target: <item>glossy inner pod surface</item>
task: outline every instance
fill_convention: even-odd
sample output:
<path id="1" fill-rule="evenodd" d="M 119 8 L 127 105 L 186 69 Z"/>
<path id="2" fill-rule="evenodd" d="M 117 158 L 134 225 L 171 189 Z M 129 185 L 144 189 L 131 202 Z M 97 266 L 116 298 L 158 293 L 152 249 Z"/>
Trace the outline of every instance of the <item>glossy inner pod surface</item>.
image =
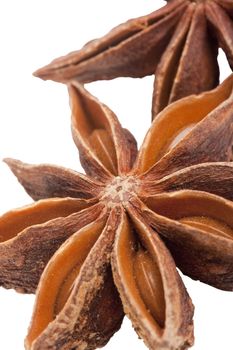
<path id="1" fill-rule="evenodd" d="M 108 169 L 111 173 L 116 174 L 117 174 L 117 162 L 116 155 L 113 142 L 111 136 L 110 136 L 108 131 L 104 129 L 95 129 L 88 138 L 88 140 L 91 145 L 102 162 Z"/>
<path id="2" fill-rule="evenodd" d="M 223 222 L 220 221 L 209 217 L 201 216 L 189 216 L 191 217 L 186 217 L 179 220 L 179 221 L 183 223 L 199 229 L 205 231 L 221 236 L 227 238 L 233 239 L 233 228 L 230 227 Z"/>
<path id="3" fill-rule="evenodd" d="M 118 262 L 121 275 L 124 280 L 125 287 L 128 288 L 126 292 L 131 303 L 137 305 L 138 317 L 144 317 L 157 334 L 161 335 L 165 326 L 165 300 L 163 283 L 157 260 L 152 248 L 148 244 L 148 242 L 142 240 L 138 234 L 137 230 L 131 229 L 127 220 L 122 226 L 122 230 L 117 245 Z"/>
<path id="4" fill-rule="evenodd" d="M 150 255 L 149 252 L 142 247 L 139 247 L 137 251 L 134 258 L 134 275 L 136 282 L 137 287 L 140 293 L 142 299 L 146 307 L 149 311 L 152 316 L 156 321 L 161 328 L 164 328 L 165 324 L 165 304 L 163 286 L 161 277 L 160 272 L 156 264 L 153 259 Z"/>
<path id="5" fill-rule="evenodd" d="M 91 249 L 94 245 L 101 233 L 107 220 L 103 218 L 94 224 L 87 225 L 86 227 L 75 234 L 66 242 L 50 261 L 43 275 L 42 276 L 36 306 L 26 342 L 28 350 L 30 349 L 33 342 L 54 319 L 64 306 L 72 292 L 72 288 L 77 278 L 82 265 Z"/>
<path id="6" fill-rule="evenodd" d="M 233 225 L 232 208 L 225 205 L 224 201 L 215 196 L 209 196 L 202 192 L 196 192 L 192 192 L 181 193 L 177 195 L 158 196 L 157 200 L 151 200 L 149 199 L 147 203 L 152 210 L 159 214 L 175 220 L 179 220 L 180 222 L 198 229 L 229 239 L 233 239 Z"/>
<path id="7" fill-rule="evenodd" d="M 101 106 L 95 100 L 90 98 L 86 101 L 85 96 L 79 94 L 78 90 L 71 86 L 69 90 L 72 95 L 76 97 L 72 99 L 73 117 L 73 124 L 76 132 L 78 129 L 81 135 L 88 143 L 89 148 L 93 151 L 95 155 L 102 163 L 112 174 L 116 175 L 118 167 L 115 146 L 113 142 L 111 127 L 106 117 L 106 112 L 102 110 Z"/>
<path id="8" fill-rule="evenodd" d="M 137 165 L 141 173 L 147 171 L 165 155 L 169 152 L 193 130 L 201 122 L 213 111 L 231 96 L 232 92 L 232 77 L 230 77 L 221 85 L 213 91 L 205 93 L 199 96 L 191 96 L 175 103 L 165 109 L 155 120 L 151 128 L 146 137 L 144 142 L 146 146 L 141 151 L 140 158 Z"/>
<path id="9" fill-rule="evenodd" d="M 87 207 L 87 204 L 79 202 L 78 200 L 66 198 L 68 199 L 58 199 L 42 200 L 37 202 L 32 206 L 25 206 L 24 208 L 20 209 L 13 210 L 1 216 L 0 221 L 0 242 L 4 242 L 16 236 L 26 228 L 33 225 L 42 224 L 46 222 L 55 218 L 68 216 L 73 213 L 77 212 Z"/>

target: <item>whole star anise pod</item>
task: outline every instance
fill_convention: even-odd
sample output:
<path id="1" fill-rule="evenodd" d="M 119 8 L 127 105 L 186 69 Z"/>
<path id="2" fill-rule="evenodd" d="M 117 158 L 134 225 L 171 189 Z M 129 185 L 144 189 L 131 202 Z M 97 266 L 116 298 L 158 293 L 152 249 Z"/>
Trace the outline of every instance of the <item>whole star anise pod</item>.
<path id="1" fill-rule="evenodd" d="M 219 83 L 219 69 L 217 59 L 218 47 L 222 48 L 225 52 L 231 68 L 233 68 L 233 2 L 229 0 L 170 0 L 166 6 L 148 15 L 131 20 L 115 28 L 106 35 L 87 44 L 80 50 L 55 60 L 48 65 L 36 71 L 35 75 L 43 79 L 50 79 L 60 82 L 67 82 L 74 80 L 85 83 L 97 80 L 114 78 L 122 76 L 133 77 L 142 77 L 155 73 L 155 78 L 153 100 L 153 118 L 168 104 L 182 97 L 212 89 Z"/>
<path id="2" fill-rule="evenodd" d="M 51 165 L 28 165 L 16 160 L 6 159 L 7 163 L 31 197 L 38 201 L 32 205 L 6 213 L 0 219 L 0 285 L 24 292 L 34 292 L 39 281 L 34 312 L 26 342 L 26 348 L 32 350 L 93 349 L 104 345 L 120 327 L 124 313 L 130 318 L 136 331 L 150 349 L 186 349 L 193 344 L 193 306 L 179 275 L 169 249 L 180 269 L 189 276 L 225 290 L 233 290 L 233 192 L 233 164 L 226 161 L 230 158 L 233 139 L 233 75 L 214 91 L 183 99 L 166 108 L 153 122 L 138 153 L 134 137 L 120 125 L 115 115 L 82 87 L 76 83 L 69 85 L 72 113 L 72 130 L 74 140 L 79 150 L 82 164 L 88 175 Z"/>

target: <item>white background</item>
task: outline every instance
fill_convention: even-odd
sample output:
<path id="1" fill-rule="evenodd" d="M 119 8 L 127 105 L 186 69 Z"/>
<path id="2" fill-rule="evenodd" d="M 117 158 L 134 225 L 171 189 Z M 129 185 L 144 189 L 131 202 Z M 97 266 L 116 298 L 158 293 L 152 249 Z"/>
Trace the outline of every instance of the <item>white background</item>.
<path id="1" fill-rule="evenodd" d="M 56 57 L 78 48 L 91 39 L 102 35 L 117 24 L 129 18 L 148 13 L 164 4 L 164 1 L 152 0 L 125 1 L 91 0 L 80 1 L 68 0 L 42 0 L 38 1 L 28 0 L 9 0 L 0 2 L 0 30 L 1 36 L 0 79 L 0 158 L 12 157 L 33 163 L 49 162 L 81 170 L 76 149 L 73 144 L 70 133 L 70 114 L 65 86 L 50 82 L 44 82 L 31 76 L 33 71 Z M 223 292 L 185 277 L 184 281 L 196 307 L 195 316 L 195 327 L 196 343 L 192 350 L 231 350 L 233 346 L 232 326 L 233 322 L 233 295 L 227 292 Z M 119 79 L 114 81 L 89 84 L 87 88 L 115 111 L 123 125 L 132 131 L 140 144 L 146 131 L 150 124 L 150 114 L 153 77 L 139 80 Z M 0 287 L 0 349 L 9 350 L 24 350 L 23 342 L 33 306 L 34 296 L 19 295 L 13 291 L 6 291 Z M 5 165 L 0 163 L 0 212 L 2 213 L 12 208 L 27 204 L 32 201 L 25 193 Z M 125 320 L 122 329 L 116 334 L 105 348 L 109 350 L 131 348 L 135 350 L 145 349 L 144 344 L 138 340 L 128 320 Z M 222 71 L 221 80 L 229 74 L 230 70 L 222 54 L 220 58 Z"/>

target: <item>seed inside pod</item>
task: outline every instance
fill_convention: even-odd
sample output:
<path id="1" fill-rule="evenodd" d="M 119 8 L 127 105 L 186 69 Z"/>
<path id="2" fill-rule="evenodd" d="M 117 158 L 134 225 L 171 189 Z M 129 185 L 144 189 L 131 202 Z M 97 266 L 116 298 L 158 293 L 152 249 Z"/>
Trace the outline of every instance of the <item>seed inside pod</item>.
<path id="1" fill-rule="evenodd" d="M 147 251 L 140 249 L 136 254 L 134 264 L 134 270 L 136 282 L 141 296 L 148 310 L 153 317 L 162 329 L 164 328 L 165 322 L 165 305 L 163 285 L 160 272 L 155 262 Z"/>
<path id="2" fill-rule="evenodd" d="M 74 235 L 61 247 L 50 261 L 43 274 L 41 280 L 43 284 L 37 295 L 37 301 L 27 339 L 28 348 L 35 339 L 40 335 L 50 322 L 52 322 L 63 308 L 67 301 L 72 291 L 73 285 L 79 274 L 79 272 L 88 254 L 102 232 L 105 222 L 104 217 L 97 222 L 88 225 Z"/>
<path id="3" fill-rule="evenodd" d="M 185 136 L 189 134 L 196 125 L 196 123 L 191 123 L 191 124 L 184 127 L 179 130 L 172 136 L 161 150 L 159 157 L 160 158 L 174 148 Z"/>
<path id="4" fill-rule="evenodd" d="M 192 217 L 187 217 L 180 219 L 180 222 L 202 230 L 205 231 L 230 239 L 233 239 L 233 231 L 231 227 L 220 221 L 212 218 L 201 216 L 203 217 L 194 216 Z"/>

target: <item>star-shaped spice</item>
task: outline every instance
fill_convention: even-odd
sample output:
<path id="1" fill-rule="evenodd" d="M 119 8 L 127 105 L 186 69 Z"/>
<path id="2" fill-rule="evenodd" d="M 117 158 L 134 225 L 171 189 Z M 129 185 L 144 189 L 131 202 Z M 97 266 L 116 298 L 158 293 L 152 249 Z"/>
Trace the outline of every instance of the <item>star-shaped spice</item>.
<path id="1" fill-rule="evenodd" d="M 69 85 L 72 113 L 72 132 L 87 176 L 58 166 L 46 165 L 28 165 L 16 160 L 6 159 L 7 163 L 31 197 L 36 200 L 35 204 L 8 212 L 0 218 L 0 284 L 7 288 L 14 288 L 22 292 L 34 292 L 39 281 L 34 312 L 26 341 L 26 348 L 32 350 L 94 349 L 104 345 L 120 327 L 124 313 L 130 318 L 136 331 L 150 349 L 186 349 L 193 344 L 193 306 L 179 275 L 169 249 L 180 269 L 189 276 L 225 290 L 233 290 L 233 201 L 233 164 L 229 162 L 233 137 L 233 76 L 214 91 L 186 98 L 171 105 L 154 120 L 138 153 L 134 137 L 120 125 L 115 115 L 82 87 L 76 83 Z"/>
<path id="2" fill-rule="evenodd" d="M 122 76 L 141 77 L 152 74 L 156 71 L 153 98 L 153 117 L 168 104 L 182 97 L 208 90 L 213 88 L 219 83 L 219 69 L 217 59 L 218 47 L 222 48 L 225 52 L 231 68 L 233 68 L 233 2 L 229 0 L 172 0 L 164 7 L 148 15 L 131 20 L 115 28 L 106 35 L 85 45 L 82 49 L 55 60 L 51 63 L 35 72 L 36 76 L 45 79 L 50 79 L 60 82 L 67 82 L 73 80 L 77 80 L 84 83 L 103 79 L 110 79 Z"/>

